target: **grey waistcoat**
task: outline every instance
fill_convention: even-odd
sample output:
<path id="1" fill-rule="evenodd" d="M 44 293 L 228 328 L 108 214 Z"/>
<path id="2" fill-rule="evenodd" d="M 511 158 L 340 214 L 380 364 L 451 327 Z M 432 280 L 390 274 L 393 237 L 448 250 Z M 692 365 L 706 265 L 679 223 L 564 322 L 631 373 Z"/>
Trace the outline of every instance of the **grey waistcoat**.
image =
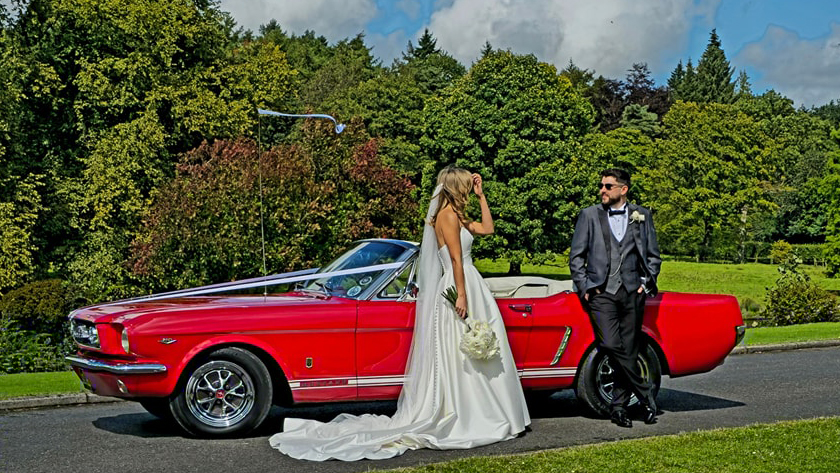
<path id="1" fill-rule="evenodd" d="M 638 271 L 638 253 L 635 248 L 629 227 L 620 243 L 611 231 L 609 232 L 611 240 L 610 257 L 610 263 L 606 286 L 606 292 L 610 294 L 615 294 L 623 283 L 627 292 L 636 291 L 641 284 L 640 275 Z"/>

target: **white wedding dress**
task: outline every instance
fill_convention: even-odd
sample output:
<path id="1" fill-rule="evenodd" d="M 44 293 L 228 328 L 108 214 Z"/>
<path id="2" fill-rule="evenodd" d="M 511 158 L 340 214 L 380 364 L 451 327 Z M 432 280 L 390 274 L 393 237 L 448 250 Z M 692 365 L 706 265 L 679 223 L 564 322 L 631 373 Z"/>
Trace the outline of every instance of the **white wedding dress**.
<path id="1" fill-rule="evenodd" d="M 499 309 L 489 289 L 472 262 L 471 255 L 472 235 L 463 226 L 460 233 L 469 317 L 490 323 L 500 342 L 500 355 L 487 361 L 471 360 L 459 350 L 459 341 L 467 326 L 456 314 L 451 304 L 440 295 L 447 287 L 455 285 L 447 247 L 438 249 L 433 229 L 426 224 L 420 260 L 420 287 L 411 352 L 407 366 L 406 379 L 394 416 L 341 414 L 330 422 L 289 418 L 285 420 L 284 431 L 269 438 L 271 446 L 294 458 L 312 460 L 338 460 L 381 459 L 397 456 L 410 449 L 426 448 L 439 449 L 466 449 L 513 438 L 531 423 Z M 423 270 L 431 274 L 423 281 Z M 435 282 L 429 288 L 421 285 Z"/>

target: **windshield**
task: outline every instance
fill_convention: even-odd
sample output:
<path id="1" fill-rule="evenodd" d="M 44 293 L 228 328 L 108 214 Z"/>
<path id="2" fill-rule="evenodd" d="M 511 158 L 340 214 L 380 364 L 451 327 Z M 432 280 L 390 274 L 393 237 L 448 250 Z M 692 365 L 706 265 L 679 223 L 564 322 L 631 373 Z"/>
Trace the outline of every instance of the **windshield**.
<path id="1" fill-rule="evenodd" d="M 410 251 L 404 247 L 394 243 L 379 241 L 365 241 L 360 242 L 326 266 L 320 269 L 318 273 L 328 273 L 343 270 L 359 268 L 402 261 L 410 255 Z M 322 292 L 335 296 L 357 299 L 365 294 L 366 290 L 379 281 L 387 273 L 391 274 L 394 270 L 380 270 L 320 278 L 307 283 L 304 289 Z"/>

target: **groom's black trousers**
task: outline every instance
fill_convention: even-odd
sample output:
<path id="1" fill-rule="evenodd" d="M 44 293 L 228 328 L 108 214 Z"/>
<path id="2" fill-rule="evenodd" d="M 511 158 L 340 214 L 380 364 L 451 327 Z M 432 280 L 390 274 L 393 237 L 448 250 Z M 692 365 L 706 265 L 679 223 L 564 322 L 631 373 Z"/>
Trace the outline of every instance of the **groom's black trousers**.
<path id="1" fill-rule="evenodd" d="M 616 294 L 590 292 L 589 312 L 599 345 L 599 349 L 604 351 L 613 370 L 614 383 L 611 410 L 625 408 L 630 399 L 631 393 L 635 393 L 638 399 L 644 403 L 648 402 L 651 392 L 651 385 L 644 380 L 640 367 L 637 362 L 642 336 L 642 325 L 646 295 L 635 291 L 629 292 L 622 285 Z"/>

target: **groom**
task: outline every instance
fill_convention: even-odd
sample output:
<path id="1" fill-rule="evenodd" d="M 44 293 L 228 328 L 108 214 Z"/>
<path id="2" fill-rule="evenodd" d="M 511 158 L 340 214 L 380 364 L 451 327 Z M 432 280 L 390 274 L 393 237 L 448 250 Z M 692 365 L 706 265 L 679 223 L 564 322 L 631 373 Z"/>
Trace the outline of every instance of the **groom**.
<path id="1" fill-rule="evenodd" d="M 569 257 L 570 270 L 575 286 L 584 306 L 588 310 L 600 348 L 605 353 L 614 373 L 613 397 L 610 408 L 612 422 L 622 427 L 633 427 L 626 410 L 631 393 L 635 393 L 641 404 L 645 424 L 656 423 L 657 411 L 650 384 L 644 380 L 637 362 L 642 335 L 641 331 L 646 295 L 656 296 L 657 289 L 656 282 L 661 262 L 655 230 L 649 209 L 627 202 L 627 194 L 630 187 L 630 175 L 626 170 L 612 168 L 603 171 L 598 185 L 601 203 L 582 210 L 577 220 Z"/>

